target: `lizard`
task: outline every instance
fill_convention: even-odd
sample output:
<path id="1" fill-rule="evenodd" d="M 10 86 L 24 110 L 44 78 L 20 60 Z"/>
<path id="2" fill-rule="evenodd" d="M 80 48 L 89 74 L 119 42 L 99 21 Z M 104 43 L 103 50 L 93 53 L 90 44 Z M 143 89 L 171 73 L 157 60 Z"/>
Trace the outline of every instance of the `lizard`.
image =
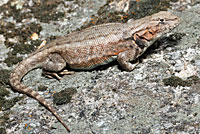
<path id="1" fill-rule="evenodd" d="M 66 129 L 70 133 L 70 129 L 56 111 L 54 107 L 35 91 L 21 83 L 23 77 L 30 71 L 36 68 L 40 68 L 48 74 L 53 75 L 59 78 L 58 74 L 66 74 L 69 72 L 64 68 L 68 67 L 74 69 L 93 69 L 98 66 L 107 64 L 112 61 L 117 60 L 119 64 L 124 70 L 129 71 L 133 70 L 137 64 L 131 63 L 131 61 L 134 61 L 145 52 L 147 48 L 151 46 L 157 39 L 163 36 L 180 23 L 180 18 L 167 11 L 161 11 L 155 14 L 136 20 L 131 19 L 124 23 L 107 23 L 90 27 L 82 30 L 73 32 L 64 36 L 59 37 L 43 47 L 37 50 L 31 54 L 25 59 L 16 65 L 16 67 L 10 76 L 10 83 L 13 89 L 18 92 L 25 94 L 35 99 L 49 110 Z"/>

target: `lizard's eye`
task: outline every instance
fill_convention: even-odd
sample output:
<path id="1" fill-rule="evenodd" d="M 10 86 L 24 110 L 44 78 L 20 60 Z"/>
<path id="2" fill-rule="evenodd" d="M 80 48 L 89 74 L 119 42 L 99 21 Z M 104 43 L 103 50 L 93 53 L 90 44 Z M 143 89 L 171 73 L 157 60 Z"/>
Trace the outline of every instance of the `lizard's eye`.
<path id="1" fill-rule="evenodd" d="M 160 23 L 163 24 L 164 24 L 164 19 L 160 19 Z"/>

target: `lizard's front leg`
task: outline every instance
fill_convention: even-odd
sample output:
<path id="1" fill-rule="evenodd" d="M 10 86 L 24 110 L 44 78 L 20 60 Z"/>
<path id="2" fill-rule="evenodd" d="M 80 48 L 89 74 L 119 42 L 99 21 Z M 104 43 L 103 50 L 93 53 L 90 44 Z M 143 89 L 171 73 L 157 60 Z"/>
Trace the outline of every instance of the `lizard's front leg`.
<path id="1" fill-rule="evenodd" d="M 63 75 L 67 74 L 71 74 L 74 72 L 70 72 L 66 70 L 62 70 L 66 67 L 66 62 L 61 55 L 57 53 L 52 53 L 54 54 L 50 54 L 47 58 L 46 61 L 43 66 L 43 74 L 47 76 L 48 77 L 53 78 L 51 77 L 56 77 L 57 79 L 61 79 L 61 76 L 60 78 L 59 74 Z"/>
<path id="2" fill-rule="evenodd" d="M 142 50 L 141 48 L 136 45 L 134 41 L 133 40 L 134 45 L 129 49 L 118 54 L 117 59 L 117 60 L 121 67 L 127 71 L 131 71 L 132 70 L 136 67 L 139 62 L 138 61 L 134 64 L 133 64 L 129 62 L 137 59 L 137 58 L 140 54 Z"/>

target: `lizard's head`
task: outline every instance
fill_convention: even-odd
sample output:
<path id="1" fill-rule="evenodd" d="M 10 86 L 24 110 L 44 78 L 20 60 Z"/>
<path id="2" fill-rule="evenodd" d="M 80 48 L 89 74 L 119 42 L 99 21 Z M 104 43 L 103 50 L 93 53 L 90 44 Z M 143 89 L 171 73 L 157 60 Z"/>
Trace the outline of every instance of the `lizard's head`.
<path id="1" fill-rule="evenodd" d="M 144 18 L 137 22 L 142 22 L 143 24 L 143 28 L 141 29 L 139 29 L 133 33 L 133 37 L 136 42 L 140 48 L 145 49 L 152 45 L 154 41 L 162 36 L 178 25 L 180 21 L 179 17 L 178 17 L 174 15 L 169 12 L 165 11 L 161 11 L 161 12 L 151 15 L 153 16 L 148 16 Z"/>
<path id="2" fill-rule="evenodd" d="M 176 16 L 169 12 L 165 11 L 161 11 L 161 12 L 155 14 L 151 16 L 150 17 L 150 23 L 152 23 L 152 28 L 157 28 L 158 32 L 160 31 L 161 32 L 167 32 L 175 27 L 179 24 L 180 20 L 180 18 Z M 151 30 L 151 27 L 150 28 Z"/>

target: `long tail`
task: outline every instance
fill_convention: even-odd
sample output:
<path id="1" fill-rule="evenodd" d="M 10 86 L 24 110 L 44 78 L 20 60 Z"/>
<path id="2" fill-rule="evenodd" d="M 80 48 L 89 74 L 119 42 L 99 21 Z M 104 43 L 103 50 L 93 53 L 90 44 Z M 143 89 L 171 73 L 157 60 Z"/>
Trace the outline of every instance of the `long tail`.
<path id="1" fill-rule="evenodd" d="M 33 69 L 41 66 L 41 62 L 39 62 L 36 58 L 34 61 L 34 55 L 32 58 L 33 59 L 32 61 L 30 57 L 23 61 L 19 63 L 15 69 L 11 74 L 10 79 L 10 83 L 13 88 L 17 91 L 27 95 L 35 99 L 47 108 L 57 119 L 66 129 L 69 133 L 70 131 L 70 130 L 67 125 L 66 125 L 62 119 L 58 114 L 54 108 L 42 97 L 35 91 L 34 91 L 30 88 L 29 88 L 21 83 L 21 79 L 31 70 Z"/>

